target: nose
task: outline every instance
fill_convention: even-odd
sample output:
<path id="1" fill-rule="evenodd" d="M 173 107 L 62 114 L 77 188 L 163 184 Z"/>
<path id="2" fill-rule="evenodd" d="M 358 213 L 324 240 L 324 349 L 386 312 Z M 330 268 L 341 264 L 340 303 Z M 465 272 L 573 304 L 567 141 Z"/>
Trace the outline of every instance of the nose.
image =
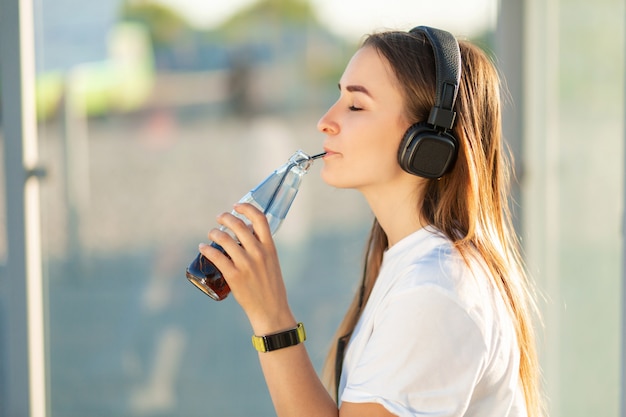
<path id="1" fill-rule="evenodd" d="M 333 105 L 320 119 L 317 124 L 317 130 L 325 134 L 337 134 L 339 131 L 339 125 L 332 117 L 332 111 L 334 107 Z"/>

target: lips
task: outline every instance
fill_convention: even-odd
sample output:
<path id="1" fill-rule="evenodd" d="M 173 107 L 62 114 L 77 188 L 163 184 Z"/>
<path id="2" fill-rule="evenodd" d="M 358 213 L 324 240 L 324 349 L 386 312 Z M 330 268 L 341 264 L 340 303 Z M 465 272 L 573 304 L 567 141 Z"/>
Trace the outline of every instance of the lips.
<path id="1" fill-rule="evenodd" d="M 338 153 L 334 151 L 325 147 L 324 148 L 325 153 L 326 151 L 326 155 L 324 156 L 324 160 L 325 159 Z"/>

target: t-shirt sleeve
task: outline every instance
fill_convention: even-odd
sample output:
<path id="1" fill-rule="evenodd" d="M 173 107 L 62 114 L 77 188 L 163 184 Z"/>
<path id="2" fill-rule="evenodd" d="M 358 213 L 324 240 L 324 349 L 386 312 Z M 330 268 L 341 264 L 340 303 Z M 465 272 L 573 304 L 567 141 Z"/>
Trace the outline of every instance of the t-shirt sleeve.
<path id="1" fill-rule="evenodd" d="M 377 311 L 374 328 L 356 366 L 349 375 L 341 398 L 343 402 L 372 402 L 381 404 L 389 411 L 399 416 L 462 416 L 468 405 L 475 385 L 486 362 L 487 347 L 480 329 L 464 308 L 445 290 L 435 285 L 421 285 L 390 295 Z"/>

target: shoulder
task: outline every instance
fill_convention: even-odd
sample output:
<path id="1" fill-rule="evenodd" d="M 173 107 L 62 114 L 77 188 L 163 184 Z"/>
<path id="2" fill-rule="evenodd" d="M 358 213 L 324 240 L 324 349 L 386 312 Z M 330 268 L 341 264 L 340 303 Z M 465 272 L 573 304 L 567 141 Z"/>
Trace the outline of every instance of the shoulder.
<path id="1" fill-rule="evenodd" d="M 469 407 L 484 407 L 470 402 L 475 392 L 495 398 L 499 393 L 496 381 L 506 380 L 515 386 L 517 357 L 514 331 L 488 270 L 480 261 L 466 262 L 452 242 L 440 234 L 425 231 L 400 242 L 387 253 L 377 281 L 350 342 L 345 364 L 346 373 L 343 400 L 355 402 L 378 402 L 397 415 L 412 415 L 425 412 L 439 413 L 443 410 L 456 410 L 458 416 Z"/>
<path id="2" fill-rule="evenodd" d="M 468 289 L 476 286 L 476 280 L 483 281 L 487 278 L 480 267 L 472 266 L 466 262 L 450 240 L 434 228 L 426 228 L 421 231 L 399 243 L 398 248 L 394 248 L 392 261 L 383 263 L 380 275 L 381 287 L 387 287 L 386 293 L 390 295 L 423 288 L 434 288 L 454 299 L 466 293 Z"/>
<path id="3" fill-rule="evenodd" d="M 479 260 L 468 261 L 464 259 L 451 241 L 436 230 L 430 229 L 420 238 L 402 248 L 402 254 L 396 257 L 395 262 L 382 269 L 379 278 L 381 282 L 375 303 L 379 314 L 386 314 L 399 308 L 410 314 L 431 314 L 440 309 L 442 314 L 449 318 L 454 313 L 458 314 L 455 321 L 460 325 L 466 325 L 468 320 L 486 339 L 490 338 L 495 322 L 499 321 L 502 310 L 499 305 L 501 300 L 486 266 Z M 426 313 L 423 308 L 430 308 L 430 312 Z M 415 312 L 414 308 L 422 311 Z"/>

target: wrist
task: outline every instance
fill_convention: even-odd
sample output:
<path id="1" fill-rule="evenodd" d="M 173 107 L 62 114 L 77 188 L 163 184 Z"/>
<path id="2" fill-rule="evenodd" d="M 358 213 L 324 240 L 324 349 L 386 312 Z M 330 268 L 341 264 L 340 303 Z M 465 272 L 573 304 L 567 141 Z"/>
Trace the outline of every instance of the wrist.
<path id="1" fill-rule="evenodd" d="M 296 327 L 298 323 L 293 315 L 289 312 L 271 317 L 258 318 L 254 319 L 250 318 L 250 322 L 254 335 L 265 335 L 272 334 L 288 330 Z"/>

